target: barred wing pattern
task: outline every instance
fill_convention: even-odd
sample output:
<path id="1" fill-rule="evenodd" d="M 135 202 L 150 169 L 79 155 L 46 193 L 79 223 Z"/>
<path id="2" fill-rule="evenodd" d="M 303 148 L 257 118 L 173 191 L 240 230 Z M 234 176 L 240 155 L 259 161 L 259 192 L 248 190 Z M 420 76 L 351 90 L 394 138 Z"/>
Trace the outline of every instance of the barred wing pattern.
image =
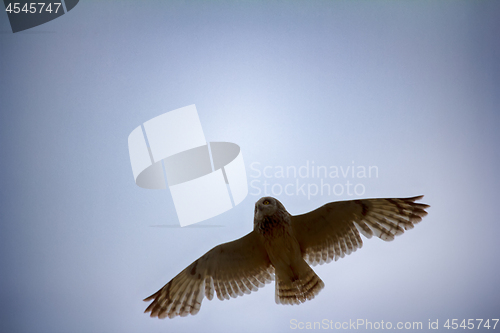
<path id="1" fill-rule="evenodd" d="M 362 247 L 362 242 L 359 232 L 369 239 L 374 235 L 385 241 L 391 241 L 406 230 L 411 229 L 428 214 L 425 210 L 429 205 L 414 202 L 423 198 L 423 196 L 416 197 L 395 199 L 371 199 L 344 201 L 329 203 L 315 210 L 305 214 L 292 216 L 292 227 L 296 238 L 299 242 L 304 259 L 311 265 L 327 263 L 333 260 L 338 260 Z"/>
<path id="2" fill-rule="evenodd" d="M 148 297 L 143 301 L 153 301 L 144 312 L 151 312 L 150 316 L 159 318 L 194 315 L 199 311 L 204 295 L 211 301 L 215 292 L 220 300 L 233 298 L 256 291 L 274 279 L 274 269 L 268 257 L 266 250 L 259 240 L 257 234 L 253 231 L 242 238 L 215 247 L 190 265 L 154 294 Z"/>

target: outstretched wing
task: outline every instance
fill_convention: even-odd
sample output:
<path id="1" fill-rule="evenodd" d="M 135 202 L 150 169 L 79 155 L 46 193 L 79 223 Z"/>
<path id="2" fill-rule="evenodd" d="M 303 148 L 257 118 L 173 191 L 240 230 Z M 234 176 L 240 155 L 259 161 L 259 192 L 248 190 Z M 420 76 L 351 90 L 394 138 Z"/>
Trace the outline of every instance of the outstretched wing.
<path id="1" fill-rule="evenodd" d="M 154 294 L 148 297 L 144 301 L 154 300 L 144 312 L 151 312 L 150 316 L 159 318 L 194 315 L 199 311 L 204 295 L 210 300 L 214 297 L 214 290 L 220 300 L 238 297 L 256 290 L 274 279 L 274 269 L 269 259 L 266 250 L 254 231 L 241 238 L 215 247 L 190 265 Z"/>
<path id="2" fill-rule="evenodd" d="M 291 221 L 294 233 L 300 245 L 304 259 L 311 265 L 321 264 L 342 258 L 362 247 L 362 242 L 359 232 L 369 239 L 373 234 L 385 241 L 391 241 L 396 236 L 402 234 L 405 230 L 412 229 L 416 223 L 420 222 L 427 214 L 425 210 L 429 205 L 414 202 L 424 197 L 418 195 L 417 197 L 394 199 L 371 199 L 344 201 L 329 203 L 313 211 L 302 215 L 292 216 Z"/>

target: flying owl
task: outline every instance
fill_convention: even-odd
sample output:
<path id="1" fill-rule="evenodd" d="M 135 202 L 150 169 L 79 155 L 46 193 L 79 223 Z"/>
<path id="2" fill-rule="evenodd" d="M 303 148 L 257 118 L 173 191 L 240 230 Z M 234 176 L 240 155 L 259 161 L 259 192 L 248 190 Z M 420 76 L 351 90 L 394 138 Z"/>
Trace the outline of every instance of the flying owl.
<path id="1" fill-rule="evenodd" d="M 239 239 L 216 246 L 191 264 L 155 293 L 143 300 L 153 302 L 146 308 L 145 313 L 151 312 L 150 316 L 159 318 L 194 315 L 199 312 L 204 295 L 211 301 L 215 293 L 220 300 L 234 298 L 255 291 L 275 279 L 275 300 L 277 304 L 298 304 L 313 299 L 325 285 L 310 266 L 338 260 L 362 247 L 360 233 L 369 238 L 374 235 L 385 241 L 391 241 L 406 230 L 411 229 L 427 215 L 426 209 L 429 205 L 414 202 L 424 197 L 417 197 L 394 199 L 371 199 L 331 202 L 309 213 L 293 216 L 289 214 L 281 202 L 271 197 L 264 197 L 256 202 L 255 207 L 253 231 Z"/>

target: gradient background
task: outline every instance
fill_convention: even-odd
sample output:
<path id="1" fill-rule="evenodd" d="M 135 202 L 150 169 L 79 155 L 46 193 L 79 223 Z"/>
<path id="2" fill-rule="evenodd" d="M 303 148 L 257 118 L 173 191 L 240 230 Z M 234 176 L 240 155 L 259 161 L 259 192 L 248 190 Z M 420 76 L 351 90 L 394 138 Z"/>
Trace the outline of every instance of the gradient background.
<path id="1" fill-rule="evenodd" d="M 422 321 L 439 320 L 440 329 L 446 319 L 500 318 L 498 197 L 500 161 L 500 37 L 500 1 L 358 1 L 184 2 L 81 1 L 70 13 L 38 27 L 12 35 L 6 13 L 0 15 L 0 169 L 1 173 L 0 228 L 0 332 L 289 332 L 291 319 L 305 321 L 366 319 L 375 322 Z M 147 305 L 142 299 L 159 289 L 182 269 L 217 244 L 241 237 L 252 229 L 255 194 L 230 211 L 189 228 L 176 228 L 178 221 L 169 191 L 142 190 L 133 183 L 126 138 L 136 126 L 162 113 L 195 103 L 208 141 L 227 141 L 239 144 L 250 176 L 250 164 L 298 166 L 312 160 L 317 165 L 377 165 L 380 177 L 363 181 L 367 197 L 395 197 L 425 194 L 424 202 L 430 204 L 429 215 L 414 229 L 389 244 L 376 239 L 366 240 L 361 250 L 337 262 L 314 268 L 326 285 L 316 299 L 299 306 L 279 306 L 274 303 L 274 284 L 231 301 L 204 300 L 199 315 L 171 320 L 152 319 L 142 313 Z M 283 196 L 278 197 L 293 215 L 306 212 L 330 201 L 354 198 L 347 196 Z M 290 179 L 273 179 L 284 184 Z"/>

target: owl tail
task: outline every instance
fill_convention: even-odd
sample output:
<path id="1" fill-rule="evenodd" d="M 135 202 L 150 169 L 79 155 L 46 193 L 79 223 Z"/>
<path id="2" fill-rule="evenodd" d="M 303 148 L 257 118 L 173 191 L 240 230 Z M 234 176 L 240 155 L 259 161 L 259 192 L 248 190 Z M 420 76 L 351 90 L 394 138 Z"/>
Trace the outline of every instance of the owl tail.
<path id="1" fill-rule="evenodd" d="M 275 300 L 277 304 L 299 304 L 312 299 L 323 289 L 324 285 L 323 281 L 319 278 L 309 265 L 303 260 L 290 266 L 291 270 L 287 272 L 282 272 L 276 271 L 276 283 Z"/>

